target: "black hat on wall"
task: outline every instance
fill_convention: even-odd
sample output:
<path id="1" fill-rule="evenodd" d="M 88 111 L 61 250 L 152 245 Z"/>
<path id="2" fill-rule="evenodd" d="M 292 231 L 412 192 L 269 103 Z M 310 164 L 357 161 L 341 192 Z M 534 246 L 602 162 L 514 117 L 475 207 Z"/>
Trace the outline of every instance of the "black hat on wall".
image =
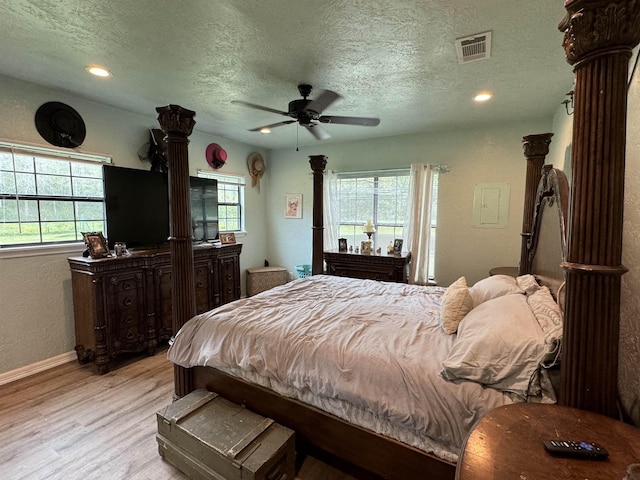
<path id="1" fill-rule="evenodd" d="M 36 128 L 40 135 L 49 143 L 55 146 L 73 148 L 80 146 L 84 140 L 86 135 L 86 128 L 83 120 L 76 110 L 65 104 L 58 102 L 47 102 L 39 107 L 35 115 L 35 122 Z"/>

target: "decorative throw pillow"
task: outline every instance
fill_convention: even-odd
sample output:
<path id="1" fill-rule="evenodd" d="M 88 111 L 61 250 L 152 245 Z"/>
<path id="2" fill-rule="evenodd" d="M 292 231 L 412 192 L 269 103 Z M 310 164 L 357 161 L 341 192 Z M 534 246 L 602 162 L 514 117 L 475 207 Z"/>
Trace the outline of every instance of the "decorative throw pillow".
<path id="1" fill-rule="evenodd" d="M 449 286 L 443 295 L 440 316 L 440 325 L 447 334 L 452 334 L 456 332 L 460 322 L 473 307 L 473 302 L 467 286 L 465 277 L 461 277 Z"/>
<path id="2" fill-rule="evenodd" d="M 506 295 L 488 301 L 473 309 L 459 325 L 457 338 L 443 365 L 441 376 L 450 381 L 461 380 L 470 380 L 503 391 L 513 392 L 520 395 L 525 396 L 528 390 L 530 380 L 543 359 L 546 351 L 544 334 L 530 308 L 524 295 Z"/>
<path id="3" fill-rule="evenodd" d="M 533 294 L 541 288 L 533 275 L 529 274 L 527 274 L 516 277 L 516 284 L 524 291 L 526 296 Z"/>
<path id="4" fill-rule="evenodd" d="M 474 308 L 487 301 L 498 297 L 510 294 L 524 294 L 524 290 L 518 286 L 514 277 L 507 275 L 494 275 L 479 281 L 469 288 L 469 291 L 473 300 L 473 304 Z"/>

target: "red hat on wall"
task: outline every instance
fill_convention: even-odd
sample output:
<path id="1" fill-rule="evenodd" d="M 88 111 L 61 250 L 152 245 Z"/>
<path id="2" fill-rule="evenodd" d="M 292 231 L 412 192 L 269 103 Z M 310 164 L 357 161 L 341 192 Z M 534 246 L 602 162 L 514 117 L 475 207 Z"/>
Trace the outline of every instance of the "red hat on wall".
<path id="1" fill-rule="evenodd" d="M 207 163 L 214 169 L 218 169 L 222 167 L 225 163 L 227 159 L 227 153 L 220 145 L 215 143 L 212 143 L 207 146 L 205 153 Z"/>

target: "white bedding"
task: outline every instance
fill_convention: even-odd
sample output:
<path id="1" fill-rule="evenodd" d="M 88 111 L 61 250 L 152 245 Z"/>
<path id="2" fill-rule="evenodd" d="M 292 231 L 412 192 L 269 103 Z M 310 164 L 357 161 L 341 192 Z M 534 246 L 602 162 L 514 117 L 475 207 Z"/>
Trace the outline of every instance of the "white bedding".
<path id="1" fill-rule="evenodd" d="M 419 448 L 454 463 L 465 435 L 479 418 L 490 409 L 514 401 L 508 395 L 469 381 L 450 382 L 441 377 L 442 365 L 457 337 L 444 333 L 439 322 L 439 309 L 444 288 L 419 286 L 319 275 L 297 280 L 246 299 L 239 300 L 193 318 L 179 331 L 167 357 L 182 367 L 209 366 L 272 389 L 278 393 L 315 406 L 353 423 Z"/>

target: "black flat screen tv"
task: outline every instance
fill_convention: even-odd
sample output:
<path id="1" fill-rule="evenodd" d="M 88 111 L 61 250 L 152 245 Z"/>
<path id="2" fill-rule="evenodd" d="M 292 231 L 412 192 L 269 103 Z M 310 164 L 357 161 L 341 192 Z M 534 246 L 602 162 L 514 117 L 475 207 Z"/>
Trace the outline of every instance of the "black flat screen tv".
<path id="1" fill-rule="evenodd" d="M 113 249 L 116 242 L 125 242 L 128 248 L 155 247 L 167 245 L 170 232 L 168 176 L 164 173 L 123 167 L 103 166 L 103 177 L 105 205 L 106 235 L 109 249 Z M 212 241 L 218 239 L 218 222 L 217 181 L 213 179 L 190 177 L 190 193 L 193 236 L 194 242 Z"/>

